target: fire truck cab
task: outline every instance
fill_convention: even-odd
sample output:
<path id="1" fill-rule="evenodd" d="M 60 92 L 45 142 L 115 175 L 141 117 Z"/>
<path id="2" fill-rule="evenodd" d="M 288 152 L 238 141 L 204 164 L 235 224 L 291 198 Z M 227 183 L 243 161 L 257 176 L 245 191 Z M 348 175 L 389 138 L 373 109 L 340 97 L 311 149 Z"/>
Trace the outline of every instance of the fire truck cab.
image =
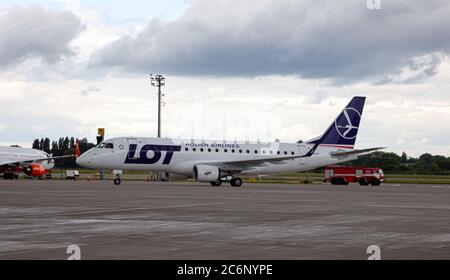
<path id="1" fill-rule="evenodd" d="M 351 182 L 357 182 L 361 185 L 368 185 L 377 186 L 381 184 L 384 180 L 384 174 L 382 169 L 378 168 L 359 167 L 343 166 L 329 166 L 325 168 L 324 177 L 324 182 L 330 182 L 334 185 L 346 185 Z"/>

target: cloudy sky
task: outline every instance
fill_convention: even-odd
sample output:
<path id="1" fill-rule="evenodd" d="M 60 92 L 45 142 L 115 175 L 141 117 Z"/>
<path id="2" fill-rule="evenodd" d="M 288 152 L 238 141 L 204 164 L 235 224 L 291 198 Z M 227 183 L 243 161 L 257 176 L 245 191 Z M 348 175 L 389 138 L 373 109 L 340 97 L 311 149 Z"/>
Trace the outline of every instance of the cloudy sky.
<path id="1" fill-rule="evenodd" d="M 94 141 L 97 127 L 106 127 L 108 137 L 129 135 L 152 136 L 156 135 L 156 89 L 150 87 L 148 73 L 164 73 L 166 78 L 163 114 L 163 136 L 171 137 L 271 141 L 277 138 L 283 141 L 305 140 L 321 134 L 353 95 L 368 96 L 357 142 L 357 147 L 387 146 L 389 151 L 417 156 L 426 152 L 450 156 L 450 3 L 446 0 L 417 1 L 405 0 L 380 0 L 381 9 L 368 9 L 366 0 L 333 1 L 303 0 L 151 0 L 108 1 L 92 0 L 26 0 L 22 1 L 0 0 L 0 145 L 18 144 L 29 147 L 35 138 L 71 135 Z"/>

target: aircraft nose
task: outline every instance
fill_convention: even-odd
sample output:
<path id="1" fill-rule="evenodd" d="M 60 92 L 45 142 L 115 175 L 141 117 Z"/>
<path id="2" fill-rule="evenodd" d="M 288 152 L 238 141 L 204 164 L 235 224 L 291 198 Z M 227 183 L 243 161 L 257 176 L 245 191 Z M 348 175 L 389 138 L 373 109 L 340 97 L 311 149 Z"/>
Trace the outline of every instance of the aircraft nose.
<path id="1" fill-rule="evenodd" d="M 76 164 L 83 167 L 87 167 L 87 161 L 85 153 L 84 155 L 80 155 L 76 160 Z"/>

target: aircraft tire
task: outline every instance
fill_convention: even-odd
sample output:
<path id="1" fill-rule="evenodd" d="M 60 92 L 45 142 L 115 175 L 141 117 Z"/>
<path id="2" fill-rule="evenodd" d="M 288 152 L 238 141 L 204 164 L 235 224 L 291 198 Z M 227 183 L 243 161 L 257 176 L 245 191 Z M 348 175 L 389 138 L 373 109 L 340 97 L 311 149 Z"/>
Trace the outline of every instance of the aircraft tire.
<path id="1" fill-rule="evenodd" d="M 114 178 L 114 184 L 116 185 L 120 185 L 121 183 L 121 179 L 120 178 L 116 178 L 115 180 Z"/>
<path id="2" fill-rule="evenodd" d="M 241 187 L 242 183 L 242 179 L 238 178 L 235 178 L 231 179 L 230 183 L 232 187 Z"/>

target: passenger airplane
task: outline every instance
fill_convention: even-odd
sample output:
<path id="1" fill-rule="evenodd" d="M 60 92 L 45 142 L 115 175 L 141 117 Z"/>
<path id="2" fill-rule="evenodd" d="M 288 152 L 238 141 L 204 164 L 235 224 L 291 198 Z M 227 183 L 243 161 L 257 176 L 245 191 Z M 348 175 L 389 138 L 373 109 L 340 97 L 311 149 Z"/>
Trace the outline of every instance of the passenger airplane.
<path id="1" fill-rule="evenodd" d="M 224 142 L 197 140 L 189 140 L 162 138 L 145 138 L 129 137 L 113 138 L 105 141 L 80 156 L 77 160 L 77 164 L 89 168 L 97 169 L 148 170 L 160 172 L 165 172 L 175 177 L 192 177 L 198 181 L 207 182 L 214 186 L 218 186 L 227 181 L 233 186 L 239 187 L 242 183 L 240 175 L 260 175 L 303 171 L 356 159 L 357 155 L 374 151 L 383 148 L 374 148 L 359 150 L 353 149 L 356 138 L 365 101 L 365 97 L 354 97 L 325 132 L 322 136 L 315 138 L 304 143 L 281 143 L 277 142 L 266 144 L 258 143 L 254 144 L 238 142 Z M 116 178 L 114 182 L 117 185 L 121 183 L 120 178 Z"/>
<path id="2" fill-rule="evenodd" d="M 18 179 L 18 173 L 22 172 L 28 176 L 44 179 L 48 173 L 48 170 L 54 167 L 54 160 L 64 158 L 72 157 L 75 155 L 69 155 L 52 157 L 47 153 L 40 150 L 17 147 L 0 147 L 0 172 L 5 180 L 12 179 Z M 75 156 L 79 155 L 79 143 L 77 138 Z"/>

